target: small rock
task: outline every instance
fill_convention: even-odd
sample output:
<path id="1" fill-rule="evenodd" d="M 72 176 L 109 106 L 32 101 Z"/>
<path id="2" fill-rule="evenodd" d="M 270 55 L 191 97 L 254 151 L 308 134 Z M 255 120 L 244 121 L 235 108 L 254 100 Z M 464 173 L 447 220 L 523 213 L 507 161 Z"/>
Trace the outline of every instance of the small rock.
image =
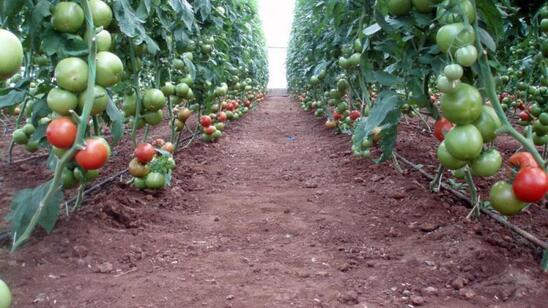
<path id="1" fill-rule="evenodd" d="M 236 297 L 235 296 L 231 294 L 227 296 L 226 295 L 226 300 L 232 300 Z"/>
<path id="2" fill-rule="evenodd" d="M 347 272 L 351 268 L 350 264 L 346 263 L 346 264 L 341 265 L 338 267 L 339 271 L 343 272 Z"/>
<path id="3" fill-rule="evenodd" d="M 84 258 L 88 255 L 89 251 L 87 248 L 87 247 L 81 245 L 77 245 L 73 247 L 73 255 L 76 257 L 80 258 Z"/>
<path id="4" fill-rule="evenodd" d="M 424 232 L 431 232 L 437 230 L 440 226 L 440 225 L 432 223 L 427 223 L 429 222 L 425 223 L 424 223 L 419 226 L 420 230 Z"/>
<path id="5" fill-rule="evenodd" d="M 113 266 L 112 264 L 108 262 L 104 262 L 104 263 L 97 265 L 97 267 L 96 272 L 103 273 L 109 273 L 113 271 Z"/>
<path id="6" fill-rule="evenodd" d="M 451 285 L 454 289 L 458 290 L 462 289 L 465 285 L 466 282 L 464 278 L 460 277 L 456 277 L 451 283 Z"/>
<path id="7" fill-rule="evenodd" d="M 324 271 L 321 271 L 317 273 L 317 276 L 324 277 L 328 277 L 329 275 L 329 273 Z"/>
<path id="8" fill-rule="evenodd" d="M 402 291 L 402 295 L 406 296 L 410 296 L 411 295 L 411 291 L 410 291 L 406 289 Z"/>
<path id="9" fill-rule="evenodd" d="M 423 305 L 425 303 L 425 299 L 421 296 L 415 295 L 411 295 L 410 300 L 411 298 L 411 303 L 414 305 L 418 305 L 416 306 Z"/>
<path id="10" fill-rule="evenodd" d="M 430 286 L 422 289 L 421 292 L 423 295 L 434 295 L 438 294 L 439 290 L 436 288 L 432 286 Z"/>
<path id="11" fill-rule="evenodd" d="M 434 267 L 435 265 L 436 264 L 432 261 L 427 260 L 424 262 L 427 266 Z"/>
<path id="12" fill-rule="evenodd" d="M 354 291 L 348 291 L 338 297 L 339 302 L 340 302 L 347 305 L 355 305 L 359 303 L 358 296 L 356 292 Z"/>
<path id="13" fill-rule="evenodd" d="M 304 187 L 307 188 L 317 188 L 318 186 L 318 184 L 313 182 L 305 182 Z"/>
<path id="14" fill-rule="evenodd" d="M 476 294 L 475 291 L 469 288 L 463 288 L 459 290 L 459 295 L 460 295 L 468 299 L 470 299 L 477 295 Z"/>
<path id="15" fill-rule="evenodd" d="M 367 267 L 374 268 L 376 266 L 375 262 L 370 260 L 371 261 L 367 261 L 366 264 Z"/>

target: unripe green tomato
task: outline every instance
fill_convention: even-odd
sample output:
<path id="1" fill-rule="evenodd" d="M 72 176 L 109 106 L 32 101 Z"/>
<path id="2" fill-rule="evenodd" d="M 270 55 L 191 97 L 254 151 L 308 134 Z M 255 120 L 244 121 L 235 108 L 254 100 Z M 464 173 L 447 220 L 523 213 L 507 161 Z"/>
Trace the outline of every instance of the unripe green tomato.
<path id="1" fill-rule="evenodd" d="M 116 55 L 110 52 L 106 51 L 102 51 L 97 54 L 96 61 L 97 70 L 96 79 L 96 83 L 104 87 L 110 87 L 115 85 L 122 79 L 124 66 L 120 58 Z"/>
<path id="2" fill-rule="evenodd" d="M 59 114 L 64 116 L 68 115 L 70 110 L 75 110 L 78 105 L 78 97 L 73 93 L 69 91 L 64 90 L 60 88 L 54 88 L 50 90 L 47 96 L 47 104 L 50 109 L 55 112 Z"/>
<path id="3" fill-rule="evenodd" d="M 23 61 L 23 48 L 21 43 L 19 39 L 14 34 L 9 31 L 0 28 L 0 46 L 3 46 L 0 49 L 0 81 L 4 80 L 9 78 L 15 74 L 20 71 Z"/>
<path id="4" fill-rule="evenodd" d="M 161 109 L 165 106 L 166 102 L 166 99 L 164 95 L 161 90 L 155 89 L 148 89 L 145 93 L 143 99 L 143 104 L 146 110 L 151 111 L 156 111 Z"/>
<path id="5" fill-rule="evenodd" d="M 61 1 L 55 5 L 52 16 L 52 20 L 53 28 L 57 31 L 61 32 L 74 33 L 78 32 L 81 28 L 84 22 L 84 13 L 82 8 L 77 3 L 65 1 Z"/>
<path id="6" fill-rule="evenodd" d="M 458 64 L 452 64 L 445 66 L 444 71 L 445 76 L 451 81 L 459 80 L 462 78 L 464 71 L 462 66 Z"/>
<path id="7" fill-rule="evenodd" d="M 458 49 L 455 54 L 457 62 L 458 63 L 463 66 L 468 67 L 472 66 L 477 61 L 478 57 L 478 52 L 475 46 L 471 45 L 470 45 Z"/>
<path id="8" fill-rule="evenodd" d="M 161 123 L 163 119 L 163 112 L 161 109 L 156 111 L 150 112 L 145 114 L 144 117 L 146 123 L 153 126 Z"/>
<path id="9" fill-rule="evenodd" d="M 35 131 L 36 130 L 35 126 L 30 123 L 27 123 L 21 128 L 26 135 L 30 137 Z"/>
<path id="10" fill-rule="evenodd" d="M 109 97 L 107 91 L 102 87 L 97 84 L 94 88 L 94 97 L 95 97 L 91 111 L 91 115 L 97 115 L 103 113 L 106 109 L 109 101 Z M 86 102 L 86 97 L 88 94 L 88 89 L 87 89 L 79 95 L 78 104 L 80 110 L 83 111 L 84 106 Z"/>
<path id="11" fill-rule="evenodd" d="M 133 178 L 133 184 L 137 189 L 142 190 L 146 188 L 147 187 L 146 184 L 145 179 L 141 178 Z"/>
<path id="12" fill-rule="evenodd" d="M 26 133 L 21 128 L 16 130 L 12 133 L 12 137 L 15 144 L 22 145 L 27 144 L 28 140 L 28 137 Z"/>
<path id="13" fill-rule="evenodd" d="M 162 93 L 166 96 L 171 96 L 175 94 L 175 86 L 170 82 L 166 82 L 164 86 L 161 89 Z"/>
<path id="14" fill-rule="evenodd" d="M 63 184 L 62 185 L 64 189 L 70 189 L 74 188 L 79 185 L 78 181 L 74 175 L 73 171 L 65 167 L 61 175 L 62 182 Z"/>
<path id="15" fill-rule="evenodd" d="M 477 158 L 470 163 L 470 169 L 473 176 L 484 177 L 489 177 L 494 175 L 501 169 L 502 165 L 502 157 L 500 153 L 496 150 L 490 150 L 484 152 Z"/>
<path id="16" fill-rule="evenodd" d="M 463 167 L 467 164 L 467 161 L 458 159 L 453 156 L 448 152 L 444 141 L 438 146 L 437 155 L 437 157 L 441 164 L 446 168 L 451 170 L 455 170 L 459 169 Z"/>
<path id="17" fill-rule="evenodd" d="M 59 86 L 64 89 L 73 92 L 79 92 L 83 91 L 87 88 L 88 74 L 88 67 L 87 63 L 83 60 L 79 58 L 74 57 L 70 57 L 62 60 L 58 63 L 55 69 L 55 77 Z"/>
<path id="18" fill-rule="evenodd" d="M 458 125 L 451 130 L 446 136 L 445 143 L 448 153 L 458 160 L 467 161 L 475 159 L 480 155 L 483 148 L 483 139 L 481 133 L 474 125 L 469 124 L 467 125 Z"/>
<path id="19" fill-rule="evenodd" d="M 111 23 L 113 19 L 113 13 L 110 7 L 104 1 L 98 0 L 90 0 L 89 3 L 90 8 L 93 19 L 94 25 L 97 27 L 102 27 L 107 28 Z"/>

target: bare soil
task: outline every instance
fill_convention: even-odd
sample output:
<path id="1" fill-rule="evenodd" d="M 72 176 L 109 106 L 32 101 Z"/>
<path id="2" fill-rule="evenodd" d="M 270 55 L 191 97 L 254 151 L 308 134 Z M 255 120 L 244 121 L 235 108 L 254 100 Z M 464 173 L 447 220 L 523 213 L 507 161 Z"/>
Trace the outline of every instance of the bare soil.
<path id="1" fill-rule="evenodd" d="M 348 136 L 336 135 L 287 98 L 269 98 L 265 103 L 238 123 L 230 126 L 222 140 L 213 144 L 197 143 L 176 156 L 178 164 L 170 189 L 154 193 L 138 191 L 122 182 L 116 182 L 89 198 L 79 214 L 61 220 L 51 235 L 38 231 L 28 244 L 11 255 L 6 248 L 0 249 L 0 277 L 8 282 L 14 294 L 14 307 L 392 307 L 545 307 L 548 302 L 548 275 L 539 268 L 541 252 L 486 217 L 474 222 L 465 219 L 469 210 L 448 193 L 430 194 L 427 181 L 412 169 L 399 173 L 390 162 L 378 165 L 351 156 Z M 411 125 L 402 125 L 399 153 L 432 169 L 435 164 L 432 137 Z M 545 208 L 534 206 L 515 221 L 545 239 L 548 235 L 548 215 Z M 4 184 L 10 193 L 25 181 L 3 172 Z M 7 197 L 1 196 L 0 212 L 5 213 L 9 204 Z M 114 163 L 119 170 L 128 162 L 120 160 Z M 30 176 L 29 166 L 18 170 Z"/>

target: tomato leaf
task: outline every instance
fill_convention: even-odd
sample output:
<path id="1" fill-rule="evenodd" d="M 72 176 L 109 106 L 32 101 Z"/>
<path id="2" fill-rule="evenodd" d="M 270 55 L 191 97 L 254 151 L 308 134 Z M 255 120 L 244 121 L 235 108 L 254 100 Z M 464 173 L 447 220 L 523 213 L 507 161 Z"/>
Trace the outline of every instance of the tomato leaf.
<path id="1" fill-rule="evenodd" d="M 25 92 L 21 91 L 17 89 L 13 89 L 5 95 L 0 96 L 0 109 L 14 106 L 19 104 L 22 103 L 26 96 Z"/>
<path id="2" fill-rule="evenodd" d="M 112 123 L 111 128 L 112 140 L 113 144 L 117 144 L 123 136 L 124 128 L 124 117 L 121 111 L 117 107 L 114 103 L 109 94 L 109 99 L 106 110 L 107 115 Z"/>
<path id="3" fill-rule="evenodd" d="M 88 51 L 87 45 L 85 41 L 80 36 L 66 33 L 61 33 L 54 31 L 51 27 L 45 31 L 43 36 L 42 47 L 43 51 L 49 56 L 56 54 L 61 58 L 72 56 L 81 57 L 87 55 Z"/>
<path id="4" fill-rule="evenodd" d="M 494 40 L 489 33 L 482 28 L 479 28 L 479 32 L 478 33 L 481 41 L 486 47 L 492 51 L 496 51 L 496 44 Z"/>
<path id="5" fill-rule="evenodd" d="M 11 232 L 13 236 L 14 244 L 13 250 L 17 248 L 19 244 L 26 241 L 36 226 L 32 220 L 37 218 L 36 223 L 40 225 L 48 233 L 52 231 L 58 218 L 59 206 L 63 198 L 63 192 L 58 188 L 53 191 L 52 197 L 48 203 L 43 205 L 40 211 L 40 202 L 45 197 L 53 182 L 49 181 L 31 189 L 24 189 L 18 192 L 12 200 L 10 207 L 11 209 L 10 213 L 6 216 L 6 220 L 10 222 L 11 226 Z"/>

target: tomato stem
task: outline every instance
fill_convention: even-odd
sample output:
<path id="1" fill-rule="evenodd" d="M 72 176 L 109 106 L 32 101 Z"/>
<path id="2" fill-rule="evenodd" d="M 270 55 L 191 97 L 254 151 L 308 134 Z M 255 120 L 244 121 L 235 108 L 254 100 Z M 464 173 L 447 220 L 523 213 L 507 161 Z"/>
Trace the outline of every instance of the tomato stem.
<path id="1" fill-rule="evenodd" d="M 39 219 L 44 208 L 50 201 L 56 191 L 61 188 L 61 182 L 63 170 L 66 164 L 71 160 L 81 144 L 86 133 L 88 122 L 95 97 L 94 89 L 96 76 L 96 44 L 94 36 L 95 26 L 92 18 L 89 4 L 89 0 L 80 0 L 81 5 L 85 16 L 88 48 L 88 77 L 87 88 L 90 90 L 86 92 L 84 108 L 82 109 L 81 121 L 78 125 L 77 134 L 77 138 L 74 144 L 62 157 L 57 163 L 53 178 L 50 182 L 48 190 L 43 198 L 40 202 L 34 214 L 28 224 L 24 232 L 20 235 L 14 234 L 14 239 L 12 247 L 12 252 L 22 244 L 30 235 L 38 223 Z"/>

